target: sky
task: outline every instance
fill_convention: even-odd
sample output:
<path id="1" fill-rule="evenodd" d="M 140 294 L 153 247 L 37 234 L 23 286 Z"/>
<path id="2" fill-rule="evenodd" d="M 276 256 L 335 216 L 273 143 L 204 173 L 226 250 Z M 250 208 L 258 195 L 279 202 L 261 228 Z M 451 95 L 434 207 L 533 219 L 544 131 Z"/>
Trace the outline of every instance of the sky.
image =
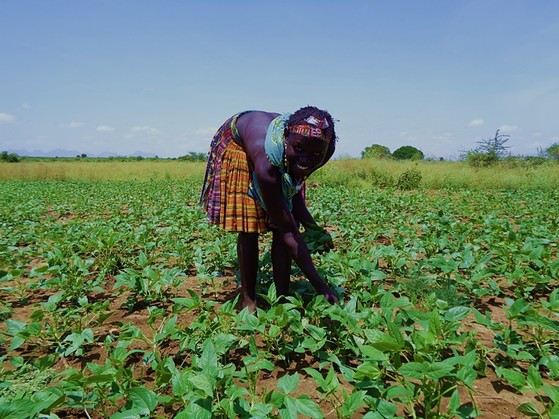
<path id="1" fill-rule="evenodd" d="M 509 152 L 516 155 L 535 155 L 559 140 L 559 2 L 555 0 L 343 0 L 235 0 L 81 0 L 0 0 L 0 151 L 37 154 L 66 151 L 92 156 L 107 153 L 126 155 L 149 153 L 166 158 L 207 151 L 214 132 L 229 116 L 246 109 L 285 113 L 310 104 L 329 111 L 335 119 L 338 140 L 335 158 L 359 157 L 366 146 L 379 143 L 393 151 L 408 144 L 421 150 L 428 157 L 454 159 L 478 145 L 478 141 L 493 138 L 497 130 L 508 137 Z"/>

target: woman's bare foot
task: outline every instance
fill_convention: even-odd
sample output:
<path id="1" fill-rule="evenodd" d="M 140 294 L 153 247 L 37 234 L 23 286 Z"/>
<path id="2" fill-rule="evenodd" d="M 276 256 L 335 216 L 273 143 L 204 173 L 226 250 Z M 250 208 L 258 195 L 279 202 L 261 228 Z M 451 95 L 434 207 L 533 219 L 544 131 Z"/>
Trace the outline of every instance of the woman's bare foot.
<path id="1" fill-rule="evenodd" d="M 247 296 L 246 296 L 242 299 L 241 306 L 241 310 L 248 308 L 248 311 L 252 313 L 254 313 L 256 310 L 256 301 Z"/>

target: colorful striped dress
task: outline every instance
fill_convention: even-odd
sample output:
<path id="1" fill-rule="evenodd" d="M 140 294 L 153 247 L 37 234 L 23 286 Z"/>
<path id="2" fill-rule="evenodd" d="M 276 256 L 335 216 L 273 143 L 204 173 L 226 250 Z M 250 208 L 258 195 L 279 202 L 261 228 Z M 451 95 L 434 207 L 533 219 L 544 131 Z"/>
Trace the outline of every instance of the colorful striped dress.
<path id="1" fill-rule="evenodd" d="M 220 226 L 227 231 L 234 232 L 261 233 L 269 230 L 269 223 L 259 186 L 253 175 L 252 163 L 245 152 L 236 124 L 237 119 L 250 110 L 235 115 L 227 120 L 219 129 L 212 140 L 200 201 L 203 209 L 207 214 L 209 222 Z M 284 129 L 290 114 L 284 114 L 277 117 L 271 122 L 267 132 L 265 144 L 266 154 L 270 163 L 278 169 L 282 178 L 282 191 L 288 207 L 292 208 L 292 197 L 304 187 L 304 182 L 296 183 L 292 180 L 285 165 L 284 154 Z"/>

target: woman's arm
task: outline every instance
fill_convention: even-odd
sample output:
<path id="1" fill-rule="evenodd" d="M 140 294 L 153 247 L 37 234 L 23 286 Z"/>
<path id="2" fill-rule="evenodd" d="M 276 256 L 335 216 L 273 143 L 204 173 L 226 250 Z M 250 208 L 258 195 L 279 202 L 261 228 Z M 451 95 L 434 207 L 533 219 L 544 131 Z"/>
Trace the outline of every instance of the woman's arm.
<path id="1" fill-rule="evenodd" d="M 304 226 L 313 225 L 317 224 L 312 216 L 308 210 L 305 200 L 303 196 L 303 189 L 294 196 L 292 200 L 293 206 L 292 212 L 296 220 Z"/>
<path id="2" fill-rule="evenodd" d="M 279 232 L 281 239 L 292 258 L 317 291 L 325 296 L 328 301 L 334 302 L 338 300 L 317 272 L 308 249 L 299 230 L 297 221 L 288 207 L 282 192 L 282 181 L 280 171 L 270 163 L 265 153 L 264 145 L 267 128 L 271 122 L 278 114 L 257 111 L 246 114 L 239 118 L 237 125 L 242 138 L 247 155 L 252 163 L 255 177 L 256 176 L 270 222 Z M 312 217 L 305 208 L 300 215 L 307 221 L 313 222 Z M 294 204 L 299 207 L 301 202 L 304 207 L 301 194 Z"/>
<path id="3" fill-rule="evenodd" d="M 295 262 L 317 291 L 323 294 L 330 301 L 336 301 L 335 297 L 324 280 L 320 276 L 312 260 L 311 255 L 298 228 L 297 223 L 292 213 L 289 209 L 282 194 L 282 188 L 280 172 L 267 161 L 262 161 L 255 162 L 255 171 L 262 193 L 262 197 L 266 206 L 267 212 L 271 222 L 278 230 L 285 246 L 287 250 Z M 314 222 L 307 210 L 303 210 L 304 216 L 308 215 L 306 221 Z"/>
<path id="4" fill-rule="evenodd" d="M 328 251 L 334 249 L 334 244 L 331 236 L 323 227 L 319 226 L 312 216 L 307 207 L 302 190 L 293 199 L 293 214 L 296 220 L 300 222 L 305 229 L 304 238 L 307 244 L 307 248 L 311 251 Z"/>

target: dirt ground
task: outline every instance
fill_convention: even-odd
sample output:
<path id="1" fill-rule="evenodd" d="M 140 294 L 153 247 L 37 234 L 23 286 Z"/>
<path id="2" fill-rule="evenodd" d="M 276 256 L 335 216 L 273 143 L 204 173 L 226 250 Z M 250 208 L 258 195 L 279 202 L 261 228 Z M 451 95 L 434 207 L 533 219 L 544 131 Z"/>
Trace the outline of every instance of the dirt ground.
<path id="1" fill-rule="evenodd" d="M 517 407 L 524 402 L 536 402 L 533 395 L 521 394 L 498 378 L 492 369 L 488 367 L 489 375 L 477 379 L 475 383 L 475 402 L 482 413 L 480 418 L 519 418 L 524 416 L 517 412 Z M 95 336 L 101 341 L 108 335 L 119 330 L 114 325 L 118 322 L 131 322 L 144 331 L 148 331 L 146 309 L 129 312 L 123 305 L 126 296 L 115 298 L 111 295 L 99 294 L 93 298 L 102 299 L 110 299 L 110 311 L 115 313 L 101 326 L 95 329 Z M 275 387 L 277 380 L 287 373 L 292 374 L 306 367 L 317 367 L 315 360 L 308 355 L 292 361 L 288 366 L 278 366 L 274 372 L 261 372 L 260 387 L 261 392 Z M 14 295 L 0 293 L 0 297 L 12 305 L 14 320 L 27 322 L 32 312 L 36 309 L 35 305 L 48 299 L 50 293 L 43 290 L 37 290 L 29 294 L 26 304 L 19 304 Z M 102 343 L 99 343 L 89 351 L 86 357 L 60 358 L 55 367 L 59 372 L 71 367 L 82 368 L 88 362 L 102 363 L 105 355 Z M 309 395 L 316 401 L 327 418 L 336 418 L 336 411 L 329 401 L 321 400 L 320 393 L 316 390 L 314 380 L 303 373 L 296 393 Z M 502 308 L 504 300 L 500 298 L 488 297 L 482 301 L 483 308 L 490 311 L 493 321 L 506 323 L 506 316 Z M 211 293 L 212 300 L 223 303 L 235 297 L 238 291 L 233 276 L 226 286 Z M 492 347 L 494 337 L 491 331 L 476 324 L 472 321 L 465 321 L 464 330 L 475 330 L 478 339 L 487 347 Z M 188 289 L 201 293 L 200 281 L 195 277 L 189 277 L 183 283 L 176 296 L 188 296 Z M 22 347 L 18 355 L 31 358 L 43 355 L 42 347 Z M 60 417 L 73 418 L 87 417 L 82 412 L 69 410 L 57 413 Z M 193 318 L 185 314 L 179 320 L 182 325 L 189 324 Z M 467 392 L 461 391 L 461 400 L 468 400 Z M 171 417 L 172 412 L 158 412 L 164 417 L 167 413 Z M 361 412 L 356 412 L 355 418 L 362 416 Z M 112 284 L 107 284 L 106 289 L 112 289 Z M 146 381 L 153 380 L 148 374 Z M 94 412 L 90 412 L 91 417 L 96 417 Z M 166 350 L 172 351 L 173 347 Z"/>

